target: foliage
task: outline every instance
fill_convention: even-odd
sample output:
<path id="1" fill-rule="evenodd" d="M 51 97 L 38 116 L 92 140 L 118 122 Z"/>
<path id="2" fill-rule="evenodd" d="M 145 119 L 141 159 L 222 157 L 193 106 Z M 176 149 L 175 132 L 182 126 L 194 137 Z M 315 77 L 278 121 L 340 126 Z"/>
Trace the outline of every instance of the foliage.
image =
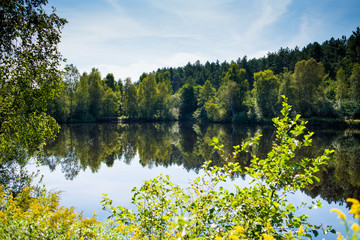
<path id="1" fill-rule="evenodd" d="M 200 107 L 204 105 L 204 104 L 210 100 L 214 99 L 216 91 L 209 80 L 207 80 L 201 89 L 200 92 L 198 100 L 198 106 Z"/>
<path id="2" fill-rule="evenodd" d="M 138 95 L 139 117 L 145 120 L 149 120 L 154 114 L 156 103 L 156 99 L 158 95 L 156 80 L 154 75 L 152 74 L 148 74 L 140 83 L 138 89 Z"/>
<path id="3" fill-rule="evenodd" d="M 260 110 L 262 115 L 265 119 L 274 117 L 276 112 L 276 106 L 278 99 L 280 82 L 278 77 L 274 75 L 271 70 L 267 70 L 258 73 L 254 73 L 254 93 L 256 101 L 256 104 Z"/>
<path id="4" fill-rule="evenodd" d="M 67 92 L 66 96 L 67 95 L 69 96 L 70 104 L 69 108 L 70 112 L 70 117 L 74 116 L 73 115 L 73 111 L 74 105 L 73 103 L 74 99 L 74 95 L 76 91 L 77 83 L 78 83 L 80 78 L 80 74 L 78 70 L 73 64 L 68 64 L 70 65 L 66 65 L 65 70 L 64 74 L 63 72 L 63 77 L 65 84 L 65 89 Z M 66 105 L 64 102 L 63 105 Z"/>
<path id="5" fill-rule="evenodd" d="M 10 0 L 8 1 L 1 1 L 0 6 L 0 111 L 0 164 L 11 160 L 24 158 L 27 152 L 31 154 L 40 149 L 46 139 L 54 135 L 58 130 L 56 122 L 44 112 L 47 102 L 55 97 L 58 92 L 58 87 L 61 80 L 61 73 L 58 68 L 62 59 L 56 47 L 60 41 L 61 30 L 67 20 L 57 16 L 54 11 L 48 15 L 42 7 L 48 2 L 44 0 L 36 0 L 22 1 Z"/>
<path id="6" fill-rule="evenodd" d="M 157 108 L 158 112 L 157 117 L 160 119 L 172 119 L 173 117 L 172 113 L 171 112 L 172 106 L 171 104 L 172 88 L 170 80 L 170 76 L 169 72 L 166 72 L 162 74 L 157 74 L 157 79 L 158 77 L 157 84 L 158 93 L 157 100 Z"/>
<path id="7" fill-rule="evenodd" d="M 321 84 L 325 76 L 324 68 L 322 64 L 311 58 L 312 59 L 307 60 L 303 60 L 297 63 L 296 62 L 294 73 L 294 84 L 296 93 L 294 105 L 295 110 L 301 113 L 305 117 L 309 117 L 315 114 L 315 105 L 316 101 L 320 98 L 321 94 Z"/>
<path id="8" fill-rule="evenodd" d="M 247 79 L 245 79 L 246 74 L 246 70 L 239 67 L 239 65 L 233 62 L 223 78 L 223 84 L 221 85 L 227 86 L 223 89 L 227 89 L 222 93 L 229 96 L 225 97 L 223 94 L 223 96 L 228 102 L 227 104 L 228 108 L 224 110 L 231 114 L 231 117 L 234 117 L 236 113 L 246 110 L 244 103 L 245 98 L 246 99 L 247 92 L 249 89 L 249 85 Z"/>
<path id="9" fill-rule="evenodd" d="M 11 191 L 16 195 L 25 187 L 30 185 L 33 175 L 27 172 L 24 167 L 30 157 L 40 155 L 46 140 L 53 138 L 60 128 L 54 119 L 46 113 L 47 103 L 58 96 L 62 84 L 60 66 L 63 59 L 58 50 L 58 45 L 60 41 L 61 30 L 67 21 L 57 16 L 54 8 L 49 14 L 44 10 L 47 0 L 30 0 L 24 1 L 11 0 L 0 2 L 0 183 L 6 191 Z M 67 108 L 62 108 L 63 114 L 67 115 Z"/>
<path id="10" fill-rule="evenodd" d="M 195 111 L 197 107 L 197 103 L 195 95 L 194 86 L 190 84 L 186 84 L 183 88 L 181 94 L 181 104 L 179 110 L 179 119 L 187 120 L 191 120 L 192 118 L 192 116 Z"/>
<path id="11" fill-rule="evenodd" d="M 100 222 L 95 219 L 95 212 L 93 217 L 89 218 L 83 218 L 82 215 L 75 212 L 73 207 L 63 207 L 59 205 L 59 192 L 47 192 L 43 189 L 37 189 L 28 187 L 23 189 L 17 197 L 13 197 L 11 193 L 4 191 L 3 187 L 0 187 L 0 238 L 5 240 L 9 239 L 105 239 L 121 239 L 114 223 L 110 221 L 105 223 Z"/>
<path id="12" fill-rule="evenodd" d="M 110 209 L 113 217 L 118 223 L 121 230 L 127 238 L 136 239 L 206 239 L 218 237 L 228 237 L 232 235 L 245 236 L 250 239 L 271 236 L 278 238 L 288 238 L 306 236 L 310 237 L 309 233 L 317 234 L 317 228 L 308 223 L 306 215 L 295 216 L 296 207 L 292 204 L 287 202 L 286 196 L 291 193 L 312 183 L 319 180 L 315 175 L 327 162 L 332 151 L 326 149 L 324 154 L 314 159 L 306 158 L 299 160 L 295 158 L 296 153 L 302 147 L 311 145 L 311 137 L 313 133 L 303 135 L 305 128 L 305 122 L 299 122 L 299 115 L 293 120 L 288 117 L 290 108 L 285 97 L 283 104 L 282 118 L 275 118 L 274 122 L 277 129 L 276 139 L 271 150 L 265 159 L 260 159 L 254 156 L 249 167 L 242 167 L 235 161 L 237 156 L 242 152 L 250 150 L 252 146 L 258 144 L 260 135 L 256 136 L 251 140 L 239 146 L 234 147 L 234 153 L 228 157 L 223 155 L 226 164 L 222 167 L 210 166 L 211 161 L 204 163 L 204 174 L 191 181 L 188 187 L 184 189 L 170 181 L 170 177 L 161 175 L 144 183 L 140 188 L 134 188 L 133 203 L 137 208 L 136 213 L 121 206 L 114 207 L 111 200 L 104 196 L 103 205 L 105 209 Z M 221 183 L 231 179 L 234 174 L 246 174 L 252 179 L 252 183 L 247 187 L 242 188 L 236 185 L 234 192 L 221 187 Z M 223 145 L 219 144 L 218 140 L 214 139 L 213 145 L 223 153 Z"/>
<path id="13" fill-rule="evenodd" d="M 115 92 L 110 89 L 112 88 L 108 88 L 105 92 L 102 100 L 103 104 L 101 112 L 101 116 L 104 118 L 107 118 L 116 117 L 118 114 L 120 106 L 120 100 L 119 102 L 120 97 Z"/>
<path id="14" fill-rule="evenodd" d="M 159 73 L 155 75 L 151 73 L 147 75 L 148 74 L 143 74 L 142 80 L 139 84 L 138 91 L 138 110 L 139 118 L 145 120 L 167 120 L 171 119 L 170 107 L 170 99 L 172 91 L 168 72 L 163 73 Z"/>
<path id="15" fill-rule="evenodd" d="M 358 103 L 360 103 L 360 65 L 359 63 L 355 63 L 353 67 L 351 76 L 350 77 L 351 97 L 354 100 Z"/>
<path id="16" fill-rule="evenodd" d="M 47 107 L 47 113 L 59 122 L 65 122 L 69 120 L 69 119 L 72 115 L 72 104 L 68 105 L 69 99 L 71 103 L 71 95 L 67 94 L 68 89 L 66 84 L 67 83 L 63 82 L 60 85 L 60 95 L 55 98 L 54 99 L 49 101 Z"/>
<path id="17" fill-rule="evenodd" d="M 137 118 L 138 106 L 138 102 L 137 104 L 138 99 L 137 88 L 133 82 L 132 84 L 130 79 L 126 79 L 126 80 L 124 88 L 124 110 L 127 116 L 131 119 L 135 119 Z"/>
<path id="18" fill-rule="evenodd" d="M 349 52 L 350 57 L 354 62 L 358 62 L 359 64 L 360 58 L 360 29 L 358 26 L 355 32 L 354 30 L 353 33 L 350 37 L 348 41 L 347 48 L 348 54 Z"/>
<path id="19" fill-rule="evenodd" d="M 349 96 L 349 84 L 346 78 L 345 71 L 341 68 L 337 73 L 336 78 L 336 82 L 337 86 L 336 91 L 336 99 L 339 100 L 347 99 Z"/>
<path id="20" fill-rule="evenodd" d="M 204 105 L 204 109 L 206 112 L 206 119 L 207 119 L 214 122 L 222 120 L 220 118 L 221 115 L 219 107 L 212 99 L 209 99 Z"/>
<path id="21" fill-rule="evenodd" d="M 77 68 L 72 64 L 65 66 L 63 74 L 63 81 L 60 95 L 52 101 L 48 103 L 47 112 L 56 119 L 59 123 L 68 122 L 85 122 L 106 121 L 114 119 L 118 117 L 124 104 L 121 104 L 123 100 L 122 93 L 123 87 L 120 79 L 120 83 L 116 82 L 113 75 L 109 74 L 102 80 L 99 70 L 94 67 L 89 74 L 85 72 L 80 76 Z"/>

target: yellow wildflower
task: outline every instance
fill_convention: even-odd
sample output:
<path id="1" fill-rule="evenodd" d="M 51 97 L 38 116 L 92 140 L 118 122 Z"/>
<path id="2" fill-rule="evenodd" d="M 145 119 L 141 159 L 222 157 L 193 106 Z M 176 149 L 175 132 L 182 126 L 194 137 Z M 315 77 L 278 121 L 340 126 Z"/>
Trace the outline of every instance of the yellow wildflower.
<path id="1" fill-rule="evenodd" d="M 115 223 L 119 224 L 115 229 L 116 231 L 121 232 L 125 229 L 125 227 L 121 221 L 118 221 Z"/>
<path id="2" fill-rule="evenodd" d="M 347 198 L 346 200 L 347 202 L 351 202 L 352 204 L 351 208 L 349 212 L 349 213 L 354 215 L 354 218 L 359 218 L 360 210 L 360 204 L 358 200 L 353 198 Z"/>
<path id="3" fill-rule="evenodd" d="M 298 235 L 302 235 L 304 232 L 304 230 L 302 224 L 299 228 L 298 232 L 297 230 Z"/>
<path id="4" fill-rule="evenodd" d="M 355 223 L 351 226 L 351 229 L 355 232 L 359 231 L 360 229 L 359 225 Z"/>
<path id="5" fill-rule="evenodd" d="M 5 214 L 1 209 L 0 211 L 0 222 L 4 223 L 5 221 L 6 223 Z"/>
<path id="6" fill-rule="evenodd" d="M 269 221 L 268 220 L 267 225 L 265 228 L 267 231 L 273 232 L 274 230 Z"/>
<path id="7" fill-rule="evenodd" d="M 224 238 L 218 236 L 214 238 L 216 239 L 214 240 L 224 240 Z"/>
<path id="8" fill-rule="evenodd" d="M 337 232 L 338 238 L 337 236 L 337 240 L 346 240 L 341 234 L 340 232 Z"/>
<path id="9" fill-rule="evenodd" d="M 272 235 L 264 234 L 263 233 L 260 239 L 265 240 L 276 240 Z"/>
<path id="10" fill-rule="evenodd" d="M 347 197 L 346 202 L 350 202 L 354 204 L 360 204 L 358 200 L 353 198 L 348 198 Z"/>
<path id="11" fill-rule="evenodd" d="M 244 231 L 244 227 L 240 226 L 236 226 L 235 228 L 236 232 L 241 233 Z"/>
<path id="12" fill-rule="evenodd" d="M 231 235 L 230 234 L 229 239 L 234 240 L 240 240 L 240 238 L 234 235 Z"/>
<path id="13" fill-rule="evenodd" d="M 331 212 L 335 212 L 339 214 L 338 218 L 343 220 L 346 221 L 346 217 L 344 213 L 341 211 L 337 209 L 331 209 Z"/>

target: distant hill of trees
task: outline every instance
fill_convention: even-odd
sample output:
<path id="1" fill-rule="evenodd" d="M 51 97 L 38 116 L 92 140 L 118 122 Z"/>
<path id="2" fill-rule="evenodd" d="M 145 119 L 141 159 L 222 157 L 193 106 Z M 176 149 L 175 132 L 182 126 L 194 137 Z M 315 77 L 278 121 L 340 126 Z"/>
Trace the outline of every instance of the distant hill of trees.
<path id="1" fill-rule="evenodd" d="M 268 121 L 279 114 L 281 107 L 281 95 L 287 95 L 295 113 L 307 118 L 336 119 L 360 119 L 360 28 L 358 27 L 349 38 L 344 36 L 338 39 L 332 38 L 320 44 L 316 42 L 312 43 L 301 49 L 297 47 L 293 49 L 283 48 L 276 52 L 269 52 L 266 57 L 249 59 L 246 56 L 231 62 L 207 62 L 203 65 L 198 61 L 190 63 L 183 67 L 159 69 L 150 73 L 144 73 L 137 82 L 133 83 L 130 78 L 116 81 L 111 73 L 102 79 L 99 71 L 94 68 L 88 73 L 80 74 L 74 65 L 69 65 L 64 69 L 62 93 L 55 100 L 48 105 L 48 113 L 54 117 L 60 122 L 91 122 L 117 119 L 121 117 L 128 120 L 145 121 L 184 120 L 219 122 L 234 122 L 243 123 Z"/>

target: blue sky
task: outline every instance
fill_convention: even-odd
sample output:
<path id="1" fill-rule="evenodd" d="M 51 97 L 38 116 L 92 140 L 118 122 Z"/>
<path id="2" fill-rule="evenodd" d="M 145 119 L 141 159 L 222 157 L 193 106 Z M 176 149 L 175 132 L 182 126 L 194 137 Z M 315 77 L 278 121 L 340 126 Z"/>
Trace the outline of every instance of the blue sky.
<path id="1" fill-rule="evenodd" d="M 107 73 L 113 73 L 116 79 L 130 77 L 135 82 L 143 72 L 150 72 L 159 68 L 184 66 L 189 62 L 194 63 L 197 59 L 202 63 L 216 61 L 226 61 L 230 62 L 246 55 L 250 58 L 263 56 L 270 51 L 276 51 L 283 47 L 293 48 L 297 45 L 301 48 L 311 42 L 322 42 L 331 38 L 340 38 L 344 35 L 348 37 L 360 24 L 360 0 L 213 0 L 50 0 L 48 5 L 55 6 L 58 15 L 67 19 L 69 23 L 63 28 L 62 41 L 60 50 L 68 63 L 72 63 L 77 66 L 81 73 L 90 71 L 92 67 L 98 68 L 104 78 Z"/>

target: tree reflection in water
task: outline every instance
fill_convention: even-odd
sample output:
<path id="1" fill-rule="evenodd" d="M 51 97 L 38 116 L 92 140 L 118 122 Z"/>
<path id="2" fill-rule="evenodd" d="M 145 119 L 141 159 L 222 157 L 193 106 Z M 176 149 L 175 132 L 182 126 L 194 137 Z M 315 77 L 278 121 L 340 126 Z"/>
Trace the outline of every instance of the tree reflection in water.
<path id="1" fill-rule="evenodd" d="M 210 159 L 217 165 L 221 165 L 223 160 L 215 150 L 209 144 L 214 136 L 224 144 L 226 152 L 231 154 L 232 146 L 240 144 L 259 132 L 263 135 L 258 146 L 252 148 L 251 153 L 263 159 L 271 148 L 275 133 L 272 126 L 259 127 L 243 125 L 235 126 L 228 124 L 192 125 L 181 123 L 133 123 L 131 124 L 82 124 L 64 125 L 56 139 L 48 144 L 40 161 L 42 165 L 47 165 L 52 170 L 59 166 L 67 179 L 72 180 L 82 170 L 89 168 L 93 172 L 97 172 L 103 163 L 108 167 L 112 167 L 115 161 L 123 161 L 127 164 L 131 164 L 136 155 L 138 155 L 142 166 L 150 168 L 160 166 L 167 167 L 173 165 L 181 166 L 188 171 L 199 171 L 204 161 Z M 319 173 L 320 183 L 315 183 L 302 191 L 313 197 L 320 196 L 329 202 L 338 202 L 343 203 L 347 197 L 360 198 L 360 130 L 349 129 L 345 130 L 338 130 L 318 127 L 310 130 L 315 132 L 313 139 L 313 147 L 304 149 L 299 153 L 300 157 L 305 156 L 311 157 L 322 154 L 325 148 L 335 149 L 333 160 Z M 237 158 L 241 165 L 246 166 L 252 155 L 244 153 Z"/>

